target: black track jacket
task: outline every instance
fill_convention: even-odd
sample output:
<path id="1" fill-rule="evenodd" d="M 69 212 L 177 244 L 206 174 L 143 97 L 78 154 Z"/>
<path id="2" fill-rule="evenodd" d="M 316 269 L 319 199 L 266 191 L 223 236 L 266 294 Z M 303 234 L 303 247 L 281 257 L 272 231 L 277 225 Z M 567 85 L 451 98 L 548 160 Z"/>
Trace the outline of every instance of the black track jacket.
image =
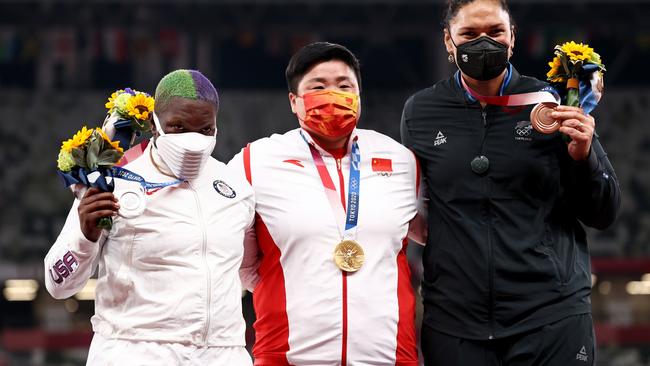
<path id="1" fill-rule="evenodd" d="M 461 88 L 457 74 L 418 92 L 408 99 L 404 108 L 401 126 L 403 144 L 414 151 L 422 168 L 429 198 L 428 215 L 429 232 L 423 258 L 424 276 L 421 288 L 425 306 L 424 323 L 441 332 L 466 339 L 489 339 L 506 337 L 528 331 L 571 315 L 590 312 L 591 272 L 586 235 L 582 225 L 603 229 L 613 223 L 620 204 L 620 190 L 613 168 L 595 134 L 589 157 L 585 162 L 573 162 L 559 131 L 549 135 L 540 134 L 531 127 L 529 115 L 532 107 L 505 108 L 488 105 L 484 109 Z M 542 90 L 548 84 L 520 74 L 511 66 L 502 89 L 504 95 Z M 483 174 L 473 173 L 469 162 L 479 154 L 489 158 L 489 169 Z"/>

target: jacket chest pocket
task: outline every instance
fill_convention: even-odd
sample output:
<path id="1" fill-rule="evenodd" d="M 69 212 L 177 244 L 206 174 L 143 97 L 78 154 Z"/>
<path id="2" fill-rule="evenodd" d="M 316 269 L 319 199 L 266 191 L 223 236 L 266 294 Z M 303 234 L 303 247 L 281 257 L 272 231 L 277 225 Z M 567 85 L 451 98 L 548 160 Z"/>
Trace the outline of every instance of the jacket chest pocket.
<path id="1" fill-rule="evenodd" d="M 514 197 L 526 197 L 540 203 L 555 195 L 560 188 L 560 166 L 555 145 L 546 141 L 539 141 L 523 145 L 515 144 L 511 150 L 501 150 L 491 153 L 488 158 L 495 163 L 490 165 L 490 174 L 495 184 L 497 196 Z"/>
<path id="2" fill-rule="evenodd" d="M 165 222 L 151 222 L 145 219 L 138 222 L 134 222 L 134 232 L 131 249 L 133 265 L 137 267 L 143 267 L 156 266 L 184 262 L 200 253 L 201 244 L 203 240 L 204 231 L 199 224 L 198 220 L 191 221 L 187 220 L 165 220 Z"/>

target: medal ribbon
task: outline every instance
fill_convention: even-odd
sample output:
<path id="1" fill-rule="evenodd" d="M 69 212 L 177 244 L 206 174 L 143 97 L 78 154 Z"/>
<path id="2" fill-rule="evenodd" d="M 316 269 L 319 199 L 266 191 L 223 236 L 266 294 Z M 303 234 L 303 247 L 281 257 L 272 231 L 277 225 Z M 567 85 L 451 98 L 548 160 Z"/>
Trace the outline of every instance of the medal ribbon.
<path id="1" fill-rule="evenodd" d="M 351 152 L 351 157 L 349 181 L 347 207 L 347 212 L 344 211 L 334 184 L 321 155 L 317 149 L 307 141 L 301 130 L 301 136 L 305 141 L 309 147 L 313 160 L 318 172 L 326 195 L 336 219 L 337 225 L 341 235 L 344 239 L 349 239 L 353 240 L 356 236 L 356 232 L 358 219 L 360 191 L 360 152 L 357 141 L 353 141 Z M 345 218 L 345 227 L 341 225 L 343 215 Z"/>
<path id="2" fill-rule="evenodd" d="M 470 95 L 476 99 L 487 104 L 498 106 L 519 106 L 536 104 L 541 103 L 549 103 L 557 107 L 558 103 L 553 95 L 549 92 L 532 92 L 519 94 L 496 96 L 484 96 L 477 93 L 469 87 L 461 75 L 460 79 L 463 86 Z"/>
<path id="3" fill-rule="evenodd" d="M 140 175 L 127 169 L 120 167 L 116 166 L 112 168 L 113 174 L 115 178 L 120 178 L 129 181 L 138 182 L 143 187 L 145 191 L 157 190 L 166 187 L 178 184 L 183 182 L 182 180 L 178 180 L 162 183 L 152 183 L 148 182 Z"/>

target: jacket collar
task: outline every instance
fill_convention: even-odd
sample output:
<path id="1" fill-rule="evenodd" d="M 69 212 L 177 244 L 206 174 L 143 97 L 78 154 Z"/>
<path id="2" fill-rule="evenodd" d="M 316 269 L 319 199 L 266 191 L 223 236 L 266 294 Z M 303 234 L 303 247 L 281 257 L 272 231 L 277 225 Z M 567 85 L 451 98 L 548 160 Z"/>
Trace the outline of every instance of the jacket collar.
<path id="1" fill-rule="evenodd" d="M 515 84 L 517 79 L 519 78 L 519 74 L 515 68 L 514 68 L 510 62 L 506 69 L 506 75 L 503 81 L 499 91 L 499 96 L 506 94 L 510 85 Z M 473 103 L 477 101 L 474 97 L 469 94 L 462 86 L 461 81 L 461 74 L 459 69 L 454 75 L 454 80 L 457 87 L 462 91 L 464 95 L 466 100 Z"/>
<path id="2" fill-rule="evenodd" d="M 300 135 L 302 135 L 301 140 L 305 141 L 310 145 L 314 146 L 322 155 L 327 156 L 332 156 L 331 153 L 326 150 L 319 145 L 306 130 L 301 127 L 298 130 Z M 347 143 L 346 150 L 346 155 L 347 157 L 350 153 L 353 142 L 358 140 L 359 136 L 358 129 L 355 127 L 350 136 Z"/>

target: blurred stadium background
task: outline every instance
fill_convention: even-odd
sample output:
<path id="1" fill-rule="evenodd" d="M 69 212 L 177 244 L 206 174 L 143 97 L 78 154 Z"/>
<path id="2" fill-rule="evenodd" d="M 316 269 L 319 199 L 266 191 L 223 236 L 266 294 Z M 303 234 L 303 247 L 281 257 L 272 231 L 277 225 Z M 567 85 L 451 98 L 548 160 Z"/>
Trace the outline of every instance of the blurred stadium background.
<path id="1" fill-rule="evenodd" d="M 378 130 L 399 140 L 399 122 L 404 101 L 412 93 L 453 72 L 446 60 L 439 23 L 443 8 L 442 1 L 408 0 L 214 0 L 153 0 L 139 1 L 113 0 L 0 0 L 0 222 L 0 365 L 83 365 L 92 334 L 89 319 L 93 312 L 93 282 L 81 294 L 63 301 L 52 300 L 43 287 L 42 259 L 60 231 L 73 197 L 55 176 L 55 162 L 61 140 L 67 138 L 83 124 L 95 126 L 103 122 L 105 98 L 116 89 L 130 87 L 152 93 L 159 78 L 176 68 L 198 68 L 214 82 L 222 99 L 216 157 L 226 162 L 248 141 L 297 126 L 288 104 L 283 71 L 292 53 L 309 41 L 326 40 L 346 44 L 361 59 L 363 79 L 363 114 L 361 126 Z M 600 53 L 607 67 L 605 96 L 595 113 L 598 132 L 616 169 L 623 191 L 623 202 L 618 221 L 606 232 L 590 231 L 593 279 L 593 308 L 599 347 L 598 366 L 650 366 L 650 125 L 650 78 L 647 71 L 650 53 L 650 1 L 547 0 L 509 0 L 518 28 L 513 63 L 521 73 L 543 79 L 554 44 L 570 40 L 587 42 Z M 410 246 L 414 287 L 418 286 L 421 269 L 419 247 Z M 253 320 L 250 293 L 244 296 L 245 314 L 250 325 Z M 247 339 L 253 343 L 251 327 Z"/>

